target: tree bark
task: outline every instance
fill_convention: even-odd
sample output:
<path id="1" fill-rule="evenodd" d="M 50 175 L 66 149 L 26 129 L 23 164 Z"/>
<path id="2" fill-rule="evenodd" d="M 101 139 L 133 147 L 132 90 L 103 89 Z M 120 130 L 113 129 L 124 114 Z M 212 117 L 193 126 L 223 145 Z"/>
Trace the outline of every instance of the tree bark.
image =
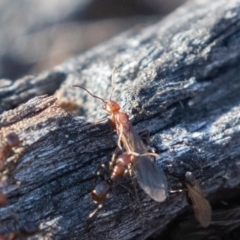
<path id="1" fill-rule="evenodd" d="M 44 96 L 36 97 L 14 109 L 3 113 L 0 117 L 0 139 L 2 146 L 6 146 L 6 135 L 14 131 L 18 136 L 20 141 L 19 145 L 8 150 L 5 161 L 5 171 L 2 175 L 4 181 L 0 190 L 8 196 L 8 204 L 0 209 L 0 232 L 12 232 L 20 238 L 28 238 L 21 230 L 32 224 L 38 228 L 34 233 L 39 239 L 43 236 L 49 239 L 145 239 L 162 234 L 170 239 L 205 239 L 209 236 L 228 235 L 237 229 L 239 220 L 239 207 L 232 208 L 230 202 L 239 200 L 240 112 L 240 83 L 239 79 L 240 41 L 240 1 L 235 0 L 201 1 L 190 1 L 163 20 L 152 25 L 133 29 L 57 67 L 41 81 L 51 83 L 47 80 L 50 75 L 62 76 L 55 87 L 66 78 L 56 95 L 60 98 L 57 105 L 56 98 Z M 78 104 L 78 112 L 92 122 L 104 114 L 99 100 L 93 98 L 81 89 L 71 88 L 72 84 L 79 84 L 86 87 L 94 94 L 108 100 L 111 90 L 111 73 L 114 66 L 118 68 L 114 74 L 115 90 L 113 98 L 121 104 L 122 110 L 128 113 L 137 131 L 148 129 L 151 136 L 151 144 L 161 156 L 155 161 L 164 169 L 168 179 L 169 189 L 183 188 L 181 182 L 170 174 L 173 166 L 189 166 L 214 207 L 212 223 L 208 229 L 202 229 L 193 218 L 193 213 L 182 215 L 190 207 L 184 199 L 185 193 L 170 193 L 168 199 L 162 203 L 153 202 L 137 185 L 139 206 L 130 177 L 124 177 L 115 184 L 109 197 L 102 208 L 89 220 L 88 215 L 97 208 L 92 202 L 90 193 L 99 180 L 95 174 L 100 164 L 108 162 L 116 146 L 117 138 L 107 122 L 90 124 L 58 107 L 62 100 L 67 100 L 70 106 Z M 30 80 L 26 79 L 18 87 L 13 83 L 12 92 L 4 95 L 5 87 L 0 90 L 2 109 L 7 110 L 23 102 L 28 98 L 39 95 L 34 85 L 27 85 Z M 29 86 L 17 96 L 16 92 L 22 85 Z M 173 220 L 180 215 L 184 218 L 176 224 Z M 219 202 L 224 202 L 227 207 L 223 209 Z M 44 86 L 42 93 L 46 93 L 49 89 Z M 164 231 L 168 225 L 172 232 Z M 226 211 L 234 213 L 231 217 Z M 9 100 L 14 97 L 14 104 Z"/>

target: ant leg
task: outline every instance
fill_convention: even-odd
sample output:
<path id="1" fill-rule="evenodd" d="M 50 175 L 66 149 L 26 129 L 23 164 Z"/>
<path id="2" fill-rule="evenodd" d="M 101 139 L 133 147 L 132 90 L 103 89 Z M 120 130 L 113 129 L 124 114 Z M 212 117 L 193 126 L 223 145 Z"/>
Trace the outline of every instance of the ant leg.
<path id="1" fill-rule="evenodd" d="M 105 180 L 104 179 L 103 175 L 106 175 L 108 179 L 110 178 L 109 174 L 106 168 L 105 164 L 101 164 L 99 165 L 98 166 L 96 171 L 96 175 L 100 177 L 101 180 Z"/>
<path id="2" fill-rule="evenodd" d="M 177 193 L 185 191 L 184 189 L 179 189 L 175 190 L 169 190 L 170 193 Z"/>
<path id="3" fill-rule="evenodd" d="M 142 211 L 142 210 L 140 202 L 138 195 L 136 186 L 136 182 L 133 178 L 132 169 L 129 163 L 128 168 L 128 172 L 130 176 L 134 189 L 138 204 L 140 208 L 141 213 Z"/>
<path id="4" fill-rule="evenodd" d="M 118 156 L 120 152 L 122 152 L 119 148 L 118 146 L 114 151 L 110 162 L 109 163 L 110 170 L 112 171 L 115 164 L 116 164 L 117 156 L 117 154 Z"/>
<path id="5" fill-rule="evenodd" d="M 138 132 L 138 133 L 142 140 L 146 145 L 150 145 L 150 134 L 149 130 L 145 129 L 145 130 Z"/>
<path id="6" fill-rule="evenodd" d="M 148 152 L 143 154 L 135 153 L 137 152 L 128 151 L 128 154 L 130 154 L 134 156 L 149 156 L 158 157 L 159 155 L 159 154 Z"/>
<path id="7" fill-rule="evenodd" d="M 131 189 L 127 187 L 120 183 L 117 183 L 116 185 L 121 187 L 127 191 L 128 193 L 129 201 L 133 202 L 133 194 Z"/>
<path id="8" fill-rule="evenodd" d="M 139 198 L 137 191 L 136 182 L 133 177 L 132 170 L 132 168 L 130 164 L 128 166 L 128 171 L 131 178 L 134 189 L 135 194 L 137 201 L 140 211 L 141 218 L 140 220 L 142 229 L 143 227 L 144 229 L 144 223 L 143 218 L 144 220 L 142 208 Z"/>
<path id="9" fill-rule="evenodd" d="M 112 129 L 116 130 L 116 125 L 112 119 L 108 118 L 107 119 L 109 124 L 112 128 Z"/>
<path id="10" fill-rule="evenodd" d="M 118 185 L 125 189 L 126 190 L 130 193 L 131 193 L 131 190 L 127 187 L 122 184 L 118 183 L 117 185 Z"/>
<path id="11" fill-rule="evenodd" d="M 119 130 L 117 134 L 118 134 L 118 139 L 117 144 L 120 150 L 121 149 L 122 151 L 121 141 L 123 133 L 123 127 L 124 126 L 120 125 Z"/>
<path id="12" fill-rule="evenodd" d="M 148 155 L 155 157 L 157 157 L 160 155 L 155 153 L 155 149 L 151 147 L 150 146 L 151 142 L 150 141 L 150 134 L 149 130 L 145 129 L 145 130 L 138 132 L 138 133 L 141 138 L 141 139 L 145 144 L 148 150 L 148 152 L 149 154 L 146 153 L 146 154 L 143 155 Z"/>
<path id="13" fill-rule="evenodd" d="M 112 183 L 111 177 L 109 173 L 105 167 L 105 164 L 102 164 L 98 166 L 99 171 L 98 169 L 97 175 L 101 178 L 101 180 L 94 188 L 91 192 L 91 194 L 93 202 L 97 203 L 98 205 L 96 209 L 92 212 L 89 214 L 89 218 L 92 218 L 97 212 L 97 211 L 103 207 L 102 202 L 106 199 L 108 195 L 111 190 L 113 182 Z"/>
<path id="14" fill-rule="evenodd" d="M 119 149 L 122 150 L 121 142 L 122 132 L 122 125 L 120 125 L 120 133 L 117 133 L 118 137 L 118 139 L 117 144 Z M 108 118 L 108 122 L 109 124 L 112 128 L 112 129 L 116 130 L 116 125 L 114 121 L 112 119 Z"/>
<path id="15" fill-rule="evenodd" d="M 109 118 L 107 117 L 105 117 L 103 118 L 93 122 L 92 124 L 95 125 L 93 124 L 97 124 L 106 120 L 107 119 Z"/>
<path id="16" fill-rule="evenodd" d="M 186 193 L 181 195 L 181 199 L 180 203 L 181 205 L 175 205 L 179 207 L 179 208 L 183 208 L 183 206 L 180 206 L 187 202 L 189 201 L 188 198 L 187 189 L 178 189 L 176 190 L 169 190 L 169 193 L 174 193 L 172 194 L 176 193 L 180 193 L 182 192 Z"/>
<path id="17" fill-rule="evenodd" d="M 92 218 L 103 206 L 102 204 L 98 204 L 97 208 L 92 212 L 88 215 L 88 218 Z"/>
<path id="18" fill-rule="evenodd" d="M 97 120 L 93 122 L 87 122 L 84 126 L 84 130 L 86 130 L 90 128 L 91 128 L 97 124 L 106 120 L 107 119 L 109 118 L 105 117 L 99 120 Z M 80 119 L 82 119 L 81 117 Z"/>

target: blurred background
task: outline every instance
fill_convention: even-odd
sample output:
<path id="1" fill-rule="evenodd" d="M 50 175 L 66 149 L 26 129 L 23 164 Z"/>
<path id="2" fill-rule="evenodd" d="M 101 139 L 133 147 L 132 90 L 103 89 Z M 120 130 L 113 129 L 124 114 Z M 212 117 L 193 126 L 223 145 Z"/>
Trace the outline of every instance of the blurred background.
<path id="1" fill-rule="evenodd" d="M 10 0 L 0 0 L 0 78 L 11 79 L 15 80 L 27 74 L 35 74 L 52 68 L 67 59 L 73 57 L 86 50 L 110 38 L 118 33 L 126 30 L 134 26 L 138 27 L 156 22 L 182 4 L 186 0 L 67 0 Z"/>

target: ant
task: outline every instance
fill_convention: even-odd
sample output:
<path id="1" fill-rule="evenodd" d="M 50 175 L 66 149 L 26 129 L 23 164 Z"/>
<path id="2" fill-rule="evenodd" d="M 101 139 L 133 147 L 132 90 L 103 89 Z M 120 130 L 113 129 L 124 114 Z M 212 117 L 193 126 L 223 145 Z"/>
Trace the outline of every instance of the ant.
<path id="1" fill-rule="evenodd" d="M 188 191 L 188 195 L 190 198 L 193 206 L 194 212 L 195 217 L 201 225 L 201 226 L 205 228 L 208 227 L 211 221 L 211 217 L 212 211 L 211 206 L 209 202 L 205 197 L 203 192 L 198 182 L 195 178 L 192 172 L 188 171 L 185 174 L 185 183 Z"/>
<path id="2" fill-rule="evenodd" d="M 120 111 L 120 105 L 115 101 L 111 99 L 114 88 L 113 86 L 109 100 L 105 100 L 100 97 L 93 94 L 90 91 L 83 87 L 78 85 L 73 85 L 73 87 L 78 87 L 83 89 L 90 95 L 95 98 L 100 99 L 103 103 L 102 108 L 112 117 L 108 119 L 111 126 L 115 129 L 118 136 L 118 142 L 117 144 L 119 149 L 122 150 L 121 142 L 126 151 L 121 156 L 114 160 L 115 164 L 112 170 L 110 179 L 100 182 L 92 192 L 93 200 L 99 202 L 103 201 L 106 197 L 111 188 L 112 182 L 118 177 L 122 176 L 124 172 L 125 166 L 131 165 L 133 169 L 139 184 L 146 194 L 148 194 L 154 201 L 161 202 L 165 200 L 167 196 L 167 182 L 166 177 L 162 169 L 158 167 L 156 163 L 150 156 L 155 154 L 149 153 L 147 148 L 136 131 L 133 127 L 131 123 L 127 114 Z M 112 86 L 113 84 L 113 76 L 112 78 Z M 114 72 L 115 68 L 113 70 L 112 77 Z"/>
<path id="3" fill-rule="evenodd" d="M 183 162 L 179 163 L 178 165 L 175 161 L 172 165 L 173 172 L 169 173 L 180 180 L 186 192 L 186 198 L 188 202 L 189 203 L 193 205 L 194 215 L 196 219 L 200 224 L 204 228 L 208 227 L 211 221 L 212 210 L 211 206 L 209 202 L 205 197 L 205 195 L 199 183 L 196 179 L 194 175 L 189 169 L 193 169 L 190 165 Z M 173 192 L 181 192 L 184 190 L 180 189 L 182 190 L 170 191 Z M 185 171 L 185 166 L 189 170 Z"/>

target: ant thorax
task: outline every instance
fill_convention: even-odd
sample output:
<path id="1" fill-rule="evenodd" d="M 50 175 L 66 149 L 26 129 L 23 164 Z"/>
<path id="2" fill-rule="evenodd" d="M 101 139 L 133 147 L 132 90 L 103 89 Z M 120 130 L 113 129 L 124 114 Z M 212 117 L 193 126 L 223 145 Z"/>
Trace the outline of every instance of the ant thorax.
<path id="1" fill-rule="evenodd" d="M 122 130 L 127 131 L 129 131 L 130 127 L 130 122 L 128 117 L 126 113 L 120 112 L 118 112 L 113 115 L 114 116 L 113 120 L 115 124 L 117 129 L 121 129 L 122 127 Z"/>

